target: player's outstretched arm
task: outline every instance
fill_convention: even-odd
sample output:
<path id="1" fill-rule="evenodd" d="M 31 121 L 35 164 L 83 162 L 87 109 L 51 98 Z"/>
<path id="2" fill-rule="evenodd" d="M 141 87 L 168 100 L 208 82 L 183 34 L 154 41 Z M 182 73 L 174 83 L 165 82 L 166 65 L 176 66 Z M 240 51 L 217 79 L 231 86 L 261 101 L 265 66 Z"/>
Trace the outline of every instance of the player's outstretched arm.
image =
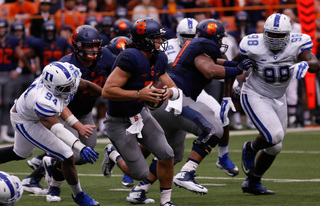
<path id="1" fill-rule="evenodd" d="M 78 89 L 81 90 L 83 90 L 88 91 L 88 92 L 97 96 L 101 96 L 102 88 L 96 84 L 87 80 L 81 79 L 79 85 Z"/>

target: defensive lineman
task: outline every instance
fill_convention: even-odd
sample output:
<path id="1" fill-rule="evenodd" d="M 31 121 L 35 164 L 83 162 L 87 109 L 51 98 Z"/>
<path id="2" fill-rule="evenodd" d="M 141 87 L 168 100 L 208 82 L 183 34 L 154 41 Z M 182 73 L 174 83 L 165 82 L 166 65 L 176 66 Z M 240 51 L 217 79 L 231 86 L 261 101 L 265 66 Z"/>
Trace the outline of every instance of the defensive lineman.
<path id="1" fill-rule="evenodd" d="M 290 17 L 279 13 L 270 15 L 264 24 L 264 34 L 252 34 L 243 38 L 239 46 L 240 54 L 236 59 L 249 58 L 253 60 L 257 65 L 257 69 L 253 70 L 242 88 L 241 97 L 241 103 L 244 110 L 260 132 L 258 136 L 252 141 L 245 142 L 243 146 L 242 157 L 242 167 L 247 177 L 242 184 L 242 188 L 243 192 L 251 193 L 257 195 L 265 195 L 274 194 L 274 192 L 261 186 L 261 178 L 274 161 L 276 155 L 280 153 L 282 146 L 282 142 L 286 132 L 287 126 L 287 106 L 285 93 L 292 77 L 299 79 L 304 77 L 307 71 L 314 73 L 320 70 L 320 64 L 315 56 L 311 51 L 313 44 L 310 37 L 305 34 L 291 33 L 291 28 Z M 258 151 L 259 155 L 255 158 Z"/>

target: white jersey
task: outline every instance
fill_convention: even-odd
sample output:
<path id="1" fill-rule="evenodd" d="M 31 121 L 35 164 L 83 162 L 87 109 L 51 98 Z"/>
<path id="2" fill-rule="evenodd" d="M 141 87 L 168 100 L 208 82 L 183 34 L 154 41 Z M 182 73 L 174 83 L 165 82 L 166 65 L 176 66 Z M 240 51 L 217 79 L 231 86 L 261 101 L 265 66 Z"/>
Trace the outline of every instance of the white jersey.
<path id="1" fill-rule="evenodd" d="M 61 113 L 70 102 L 58 97 L 53 95 L 53 93 L 46 88 L 43 83 L 42 76 L 41 76 L 34 80 L 34 81 L 29 87 L 19 98 L 16 103 L 16 109 L 21 119 L 28 121 L 39 121 L 36 111 L 40 116 L 48 117 L 55 116 L 59 116 Z M 77 75 L 76 87 L 77 89 L 80 81 L 81 75 Z"/>
<path id="2" fill-rule="evenodd" d="M 168 60 L 168 64 L 173 64 L 173 63 L 181 48 L 179 44 L 179 42 L 177 38 L 173 38 L 173 39 L 168 40 L 168 46 L 166 51 L 165 52 L 166 56 L 167 54 Z"/>
<path id="3" fill-rule="evenodd" d="M 278 98 L 284 95 L 292 77 L 293 70 L 290 70 L 289 67 L 298 62 L 298 56 L 303 50 L 307 49 L 311 50 L 313 46 L 310 36 L 305 34 L 291 33 L 289 42 L 285 49 L 280 52 L 276 54 L 272 53 L 266 46 L 263 38 L 263 34 L 252 34 L 244 37 L 240 43 L 239 48 L 241 54 L 255 61 L 258 66 L 257 69 L 252 71 L 242 89 L 245 93 L 249 89 L 255 90 L 255 91 L 264 96 L 272 98 Z"/>

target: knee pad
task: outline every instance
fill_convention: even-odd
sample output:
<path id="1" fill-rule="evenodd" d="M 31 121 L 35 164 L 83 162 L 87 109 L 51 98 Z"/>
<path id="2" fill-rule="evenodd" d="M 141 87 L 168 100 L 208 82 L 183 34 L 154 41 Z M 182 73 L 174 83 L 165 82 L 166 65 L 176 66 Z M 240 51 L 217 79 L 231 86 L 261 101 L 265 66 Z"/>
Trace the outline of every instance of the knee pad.
<path id="1" fill-rule="evenodd" d="M 270 155 L 275 156 L 281 152 L 282 148 L 282 142 L 280 142 L 280 143 L 268 148 L 264 149 L 264 153 L 265 152 Z"/>
<path id="2" fill-rule="evenodd" d="M 204 157 L 210 153 L 212 149 L 213 148 L 218 144 L 219 140 L 219 139 L 217 136 L 210 134 L 205 137 L 199 137 L 198 139 L 194 140 L 193 145 L 193 150 L 194 150 L 200 155 L 203 157 Z"/>

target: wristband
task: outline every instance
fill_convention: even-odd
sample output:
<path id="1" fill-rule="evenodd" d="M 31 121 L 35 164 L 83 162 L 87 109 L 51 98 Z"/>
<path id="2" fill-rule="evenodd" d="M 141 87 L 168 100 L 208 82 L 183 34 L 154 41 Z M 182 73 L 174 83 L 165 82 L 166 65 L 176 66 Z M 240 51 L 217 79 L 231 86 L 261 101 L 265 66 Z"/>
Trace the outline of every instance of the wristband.
<path id="1" fill-rule="evenodd" d="M 79 121 L 73 114 L 69 116 L 65 121 L 66 124 L 71 127 L 78 121 Z"/>
<path id="2" fill-rule="evenodd" d="M 169 99 L 171 100 L 175 100 L 179 98 L 179 91 L 176 87 L 172 87 L 168 89 L 172 90 L 173 94 L 171 98 Z"/>
<path id="3" fill-rule="evenodd" d="M 140 99 L 140 93 L 138 89 L 137 92 L 137 98 Z"/>
<path id="4" fill-rule="evenodd" d="M 81 152 L 81 150 L 85 147 L 87 147 L 78 139 L 73 143 L 72 148 L 74 149 Z"/>
<path id="5" fill-rule="evenodd" d="M 232 67 L 224 66 L 225 68 L 225 78 L 233 77 L 237 75 L 242 74 L 243 71 L 242 71 L 236 67 Z"/>

